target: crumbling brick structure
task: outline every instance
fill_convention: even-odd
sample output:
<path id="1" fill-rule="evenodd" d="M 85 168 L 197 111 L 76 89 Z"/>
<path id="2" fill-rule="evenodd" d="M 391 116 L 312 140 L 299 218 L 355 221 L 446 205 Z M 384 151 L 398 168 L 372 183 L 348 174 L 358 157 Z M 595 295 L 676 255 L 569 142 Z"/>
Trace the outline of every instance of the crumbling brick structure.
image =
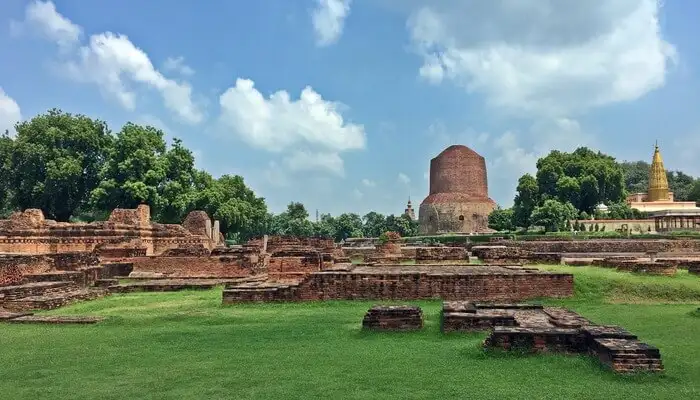
<path id="1" fill-rule="evenodd" d="M 192 246 L 214 247 L 216 243 L 208 237 L 189 231 L 181 225 L 154 223 L 150 221 L 150 208 L 146 205 L 141 205 L 135 209 L 114 209 L 107 221 L 88 223 L 62 223 L 46 219 L 40 210 L 30 209 L 12 214 L 8 220 L 0 220 L 0 253 L 33 254 L 45 254 L 99 250 L 99 254 L 105 257 L 120 257 L 140 255 L 145 251 L 148 255 L 159 254 L 168 249 Z"/>
<path id="2" fill-rule="evenodd" d="M 417 306 L 392 306 L 376 305 L 367 311 L 363 319 L 362 324 L 363 329 L 383 331 L 407 331 L 418 330 L 423 327 L 423 314 L 421 308 Z"/>
<path id="3" fill-rule="evenodd" d="M 430 167 L 430 188 L 429 195 L 422 202 L 419 209 L 419 215 L 420 233 L 425 234 L 433 234 L 445 232 L 488 232 L 488 216 L 496 207 L 495 202 L 488 197 L 488 185 L 485 159 L 467 146 L 454 145 L 447 148 L 436 157 L 431 160 Z"/>
<path id="4" fill-rule="evenodd" d="M 567 297 L 573 295 L 573 275 L 493 266 L 398 266 L 350 267 L 344 270 L 325 271 L 311 273 L 295 284 L 269 282 L 265 285 L 257 284 L 230 285 L 223 292 L 223 304 L 242 302 L 261 301 L 352 300 L 402 300 L 431 299 L 462 300 L 469 299 L 489 301 L 517 301 L 541 297 Z"/>
<path id="5" fill-rule="evenodd" d="M 599 359 L 601 363 L 618 373 L 649 372 L 661 372 L 663 367 L 659 350 L 639 341 L 636 336 L 617 326 L 596 325 L 572 311 L 563 308 L 549 307 L 533 304 L 500 304 L 461 302 L 444 302 L 441 317 L 442 332 L 468 332 L 490 330 L 490 334 L 484 342 L 484 346 L 489 349 L 514 350 L 529 352 L 554 352 L 590 354 Z"/>

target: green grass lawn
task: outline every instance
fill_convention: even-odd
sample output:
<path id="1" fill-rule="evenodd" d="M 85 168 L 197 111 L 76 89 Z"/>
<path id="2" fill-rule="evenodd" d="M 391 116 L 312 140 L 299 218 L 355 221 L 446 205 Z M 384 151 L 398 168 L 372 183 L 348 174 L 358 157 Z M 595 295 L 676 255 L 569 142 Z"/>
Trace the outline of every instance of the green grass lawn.
<path id="1" fill-rule="evenodd" d="M 367 333 L 360 330 L 361 317 L 374 302 L 326 302 L 221 306 L 221 290 L 171 293 L 143 293 L 118 295 L 57 310 L 51 314 L 84 314 L 108 316 L 106 322 L 91 326 L 0 325 L 0 398 L 5 399 L 190 399 L 302 398 L 365 399 L 455 398 L 466 399 L 700 399 L 700 315 L 694 312 L 700 305 L 700 278 L 683 273 L 673 278 L 636 276 L 598 268 L 546 267 L 575 272 L 577 285 L 576 298 L 549 302 L 574 309 L 595 322 L 622 325 L 648 343 L 660 347 L 666 370 L 664 376 L 619 377 L 605 370 L 589 357 L 556 355 L 534 356 L 486 355 L 479 347 L 486 334 L 440 334 L 439 329 L 439 301 L 414 302 L 423 306 L 427 328 L 416 333 Z"/>

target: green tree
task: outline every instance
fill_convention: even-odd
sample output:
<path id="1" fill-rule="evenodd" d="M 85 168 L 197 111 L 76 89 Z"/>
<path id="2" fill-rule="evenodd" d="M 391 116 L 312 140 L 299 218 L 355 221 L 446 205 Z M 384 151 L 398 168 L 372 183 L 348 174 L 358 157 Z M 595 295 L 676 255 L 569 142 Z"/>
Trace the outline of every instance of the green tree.
<path id="1" fill-rule="evenodd" d="M 383 233 L 387 231 L 386 224 L 386 217 L 382 214 L 372 211 L 364 215 L 363 220 L 363 228 L 362 228 L 364 237 L 378 237 Z"/>
<path id="2" fill-rule="evenodd" d="M 43 210 L 47 217 L 61 221 L 68 221 L 77 209 L 87 202 L 91 192 L 100 182 L 99 173 L 111 149 L 112 137 L 106 123 L 80 115 L 74 115 L 53 109 L 30 120 L 18 123 L 15 127 L 17 134 L 14 140 L 7 138 L 2 139 L 2 148 L 5 165 L 11 167 L 12 172 L 3 182 L 11 188 L 12 206 L 19 209 L 36 208 Z"/>
<path id="3" fill-rule="evenodd" d="M 159 188 L 159 192 L 163 199 L 163 204 L 156 214 L 156 219 L 161 222 L 168 223 L 178 223 L 182 221 L 186 215 L 191 209 L 196 199 L 197 193 L 194 186 L 197 176 L 197 172 L 194 167 L 194 157 L 191 151 L 183 146 L 181 140 L 175 139 L 171 147 L 167 151 L 164 156 L 165 170 L 166 172 L 164 181 Z"/>
<path id="4" fill-rule="evenodd" d="M 91 197 L 92 204 L 97 208 L 105 210 L 118 207 L 127 208 L 133 208 L 142 203 L 147 203 L 153 208 L 154 214 L 158 214 L 162 207 L 166 206 L 165 200 L 161 195 L 160 190 L 166 180 L 169 167 L 165 157 L 166 147 L 162 131 L 150 126 L 143 126 L 127 123 L 117 135 L 116 140 L 109 154 L 109 158 L 100 174 L 101 181 L 97 188 L 93 190 Z"/>
<path id="5" fill-rule="evenodd" d="M 208 173 L 199 171 L 194 174 L 193 184 L 194 202 L 187 207 L 188 211 L 195 210 L 204 210 L 212 217 L 220 221 L 220 229 L 228 236 L 235 236 L 241 240 L 245 240 L 266 233 L 272 223 L 273 218 L 268 216 L 267 208 L 264 198 L 257 196 L 250 188 L 246 186 L 243 177 L 236 175 L 224 175 L 217 179 L 213 179 Z"/>
<path id="6" fill-rule="evenodd" d="M 9 214 L 12 208 L 12 204 L 10 202 L 13 193 L 12 184 L 12 175 L 13 167 L 12 163 L 13 155 L 13 141 L 9 136 L 9 131 L 6 131 L 0 138 L 0 216 L 4 218 Z"/>
<path id="7" fill-rule="evenodd" d="M 488 219 L 488 227 L 495 230 L 500 231 L 511 231 L 515 229 L 515 227 L 513 223 L 514 215 L 513 209 L 509 208 L 503 209 L 498 207 L 489 214 Z"/>
<path id="8" fill-rule="evenodd" d="M 304 205 L 298 202 L 293 202 L 287 205 L 287 210 L 277 215 L 273 216 L 271 226 L 269 230 L 272 234 L 293 236 L 306 237 L 311 237 L 314 233 L 314 225 L 308 218 L 309 215 Z"/>
<path id="9" fill-rule="evenodd" d="M 689 194 L 689 200 L 694 201 L 697 203 L 700 203 L 700 179 L 697 179 L 692 188 Z"/>
<path id="10" fill-rule="evenodd" d="M 533 225 L 545 227 L 545 231 L 558 231 L 564 229 L 567 220 L 575 219 L 577 214 L 576 208 L 570 203 L 563 203 L 557 200 L 549 199 L 544 201 L 543 205 L 536 207 L 532 214 L 531 219 Z"/>
<path id="11" fill-rule="evenodd" d="M 637 161 L 633 162 L 624 162 L 620 163 L 623 172 L 626 191 L 632 193 L 645 193 L 648 189 L 648 181 L 650 168 L 650 164 L 644 161 Z M 698 180 L 687 174 L 681 171 L 667 171 L 667 179 L 670 191 L 674 192 L 674 199 L 678 201 L 692 201 L 692 191 Z"/>
<path id="12" fill-rule="evenodd" d="M 517 189 L 516 188 L 517 193 L 514 200 L 513 213 L 513 226 L 526 228 L 531 225 L 530 217 L 535 208 L 538 204 L 540 196 L 537 180 L 531 174 L 525 174 L 519 179 Z"/>
<path id="13" fill-rule="evenodd" d="M 356 237 L 363 237 L 363 222 L 361 217 L 357 214 L 353 213 L 344 213 L 335 218 L 334 240 L 338 241 L 349 238 Z"/>
<path id="14" fill-rule="evenodd" d="M 386 217 L 386 227 L 387 231 L 395 232 L 399 233 L 403 237 L 408 237 L 417 235 L 418 231 L 418 222 L 413 220 L 405 214 L 398 216 L 391 214 Z"/>
<path id="15" fill-rule="evenodd" d="M 612 203 L 624 200 L 625 194 L 625 188 L 622 169 L 613 157 L 582 147 L 570 153 L 555 150 L 537 161 L 537 173 L 534 180 L 528 175 L 524 175 L 519 182 L 514 209 L 516 225 L 521 226 L 537 205 L 542 205 L 546 200 L 555 199 L 564 203 L 571 203 L 577 210 L 592 213 L 596 205 L 600 203 Z"/>
<path id="16" fill-rule="evenodd" d="M 644 213 L 632 208 L 624 202 L 609 205 L 608 208 L 607 218 L 612 219 L 639 219 L 644 217 Z"/>

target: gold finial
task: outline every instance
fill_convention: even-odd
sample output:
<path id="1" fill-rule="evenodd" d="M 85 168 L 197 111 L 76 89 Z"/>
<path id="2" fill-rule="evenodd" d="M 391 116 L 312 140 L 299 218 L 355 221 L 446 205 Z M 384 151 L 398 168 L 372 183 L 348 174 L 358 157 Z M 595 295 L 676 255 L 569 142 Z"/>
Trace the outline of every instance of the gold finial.
<path id="1" fill-rule="evenodd" d="M 658 140 L 655 144 L 655 148 L 649 175 L 649 187 L 647 197 L 647 201 L 669 201 L 669 188 L 666 173 L 658 146 Z"/>

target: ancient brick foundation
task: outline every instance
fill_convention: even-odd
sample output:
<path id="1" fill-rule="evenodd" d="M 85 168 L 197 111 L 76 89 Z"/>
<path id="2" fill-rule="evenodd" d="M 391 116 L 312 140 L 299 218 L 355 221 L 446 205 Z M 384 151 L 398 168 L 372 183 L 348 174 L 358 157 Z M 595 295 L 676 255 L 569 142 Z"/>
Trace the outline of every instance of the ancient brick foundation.
<path id="1" fill-rule="evenodd" d="M 423 316 L 421 308 L 417 306 L 391 306 L 375 305 L 365 315 L 362 322 L 363 329 L 377 330 L 382 331 L 403 331 L 418 330 L 423 327 Z"/>
<path id="2" fill-rule="evenodd" d="M 279 285 L 273 282 L 263 285 L 238 285 L 228 286 L 223 292 L 223 303 L 259 301 L 282 301 L 354 299 L 371 300 L 402 300 L 427 299 L 505 301 L 518 301 L 541 297 L 567 297 L 573 295 L 573 275 L 567 274 L 536 272 L 528 270 L 520 271 L 497 267 L 456 267 L 449 269 L 438 266 L 429 266 L 423 270 L 416 266 L 399 266 L 389 269 L 378 267 L 355 267 L 345 271 L 328 271 L 312 273 L 297 283 Z"/>
<path id="3" fill-rule="evenodd" d="M 471 251 L 474 256 L 489 264 L 502 265 L 515 264 L 560 264 L 562 261 L 562 255 L 559 253 L 545 252 L 535 252 L 512 246 L 500 245 L 490 245 L 486 246 L 476 246 L 472 247 Z"/>
<path id="4" fill-rule="evenodd" d="M 639 253 L 643 254 L 648 252 L 665 253 L 700 253 L 700 240 L 688 239 L 680 239 L 676 240 L 664 239 L 598 239 L 576 240 L 565 240 L 535 240 L 513 241 L 504 241 L 503 243 L 508 246 L 513 246 L 525 250 L 542 253 Z"/>
<path id="5" fill-rule="evenodd" d="M 189 256 L 175 257 L 163 257 L 157 256 L 133 258 L 129 260 L 133 265 L 133 274 L 139 276 L 190 278 L 228 278 L 249 276 L 263 271 L 263 265 L 248 259 L 231 256 L 217 256 L 213 255 L 208 257 Z"/>
<path id="6" fill-rule="evenodd" d="M 0 253 L 27 254 L 47 254 L 71 252 L 91 252 L 97 249 L 100 255 L 112 257 L 129 257 L 134 255 L 125 249 L 146 249 L 147 254 L 159 254 L 168 249 L 198 245 L 211 248 L 214 242 L 208 237 L 192 233 L 180 225 L 151 223 L 149 206 L 142 205 L 135 209 L 115 209 L 107 221 L 88 223 L 66 223 L 46 220 L 40 210 L 31 209 L 15 213 L 8 219 L 0 221 Z"/>
<path id="7" fill-rule="evenodd" d="M 444 302 L 441 321 L 442 332 L 470 332 L 482 330 L 491 330 L 490 334 L 484 342 L 486 349 L 498 349 L 508 351 L 581 353 L 590 354 L 599 359 L 601 363 L 618 373 L 651 372 L 661 372 L 663 368 L 659 350 L 639 341 L 636 336 L 617 326 L 606 326 L 596 325 L 572 311 L 562 308 L 523 304 L 484 304 L 464 302 Z"/>

